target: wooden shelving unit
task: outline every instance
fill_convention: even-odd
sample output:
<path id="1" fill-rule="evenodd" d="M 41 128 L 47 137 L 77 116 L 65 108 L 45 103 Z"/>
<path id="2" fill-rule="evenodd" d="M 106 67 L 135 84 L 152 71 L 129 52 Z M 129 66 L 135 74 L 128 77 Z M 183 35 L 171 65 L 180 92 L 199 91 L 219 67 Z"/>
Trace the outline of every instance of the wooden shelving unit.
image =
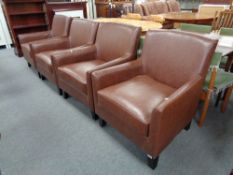
<path id="1" fill-rule="evenodd" d="M 7 18 L 8 24 L 11 31 L 12 37 L 14 42 L 15 50 L 16 55 L 21 56 L 22 56 L 22 53 L 18 39 L 18 35 L 24 33 L 36 32 L 41 31 L 48 30 L 48 24 L 47 15 L 46 11 L 45 0 L 3 0 L 4 4 L 4 8 L 5 14 Z"/>

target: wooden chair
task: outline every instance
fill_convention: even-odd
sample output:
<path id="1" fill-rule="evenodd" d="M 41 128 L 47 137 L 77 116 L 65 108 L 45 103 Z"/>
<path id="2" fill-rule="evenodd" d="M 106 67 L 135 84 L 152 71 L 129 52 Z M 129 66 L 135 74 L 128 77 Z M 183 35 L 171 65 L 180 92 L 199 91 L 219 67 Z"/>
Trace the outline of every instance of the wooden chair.
<path id="1" fill-rule="evenodd" d="M 229 28 L 233 28 L 233 10 L 227 10 L 220 12 L 221 13 L 217 12 L 216 13 L 216 18 L 214 20 L 212 26 L 214 31 L 215 30 L 219 30 L 223 27 Z"/>
<path id="2" fill-rule="evenodd" d="M 232 88 L 233 90 L 232 86 L 228 88 L 227 88 L 224 93 L 220 92 L 218 95 L 215 105 L 217 107 L 221 99 L 222 98 L 223 101 L 221 105 L 221 111 L 224 112 L 226 111 L 229 100 L 232 93 Z M 223 58 L 220 64 L 220 68 L 221 67 L 225 69 L 225 71 L 229 72 L 233 72 L 233 58 L 231 59 L 230 60 L 227 56 Z M 220 31 L 220 35 L 227 36 L 233 36 L 233 29 L 231 28 L 221 28 Z M 222 94 L 224 94 L 223 99 L 222 96 Z M 233 57 L 233 55 L 229 55 L 232 57 Z"/>
<path id="3" fill-rule="evenodd" d="M 198 122 L 199 128 L 203 125 L 208 109 L 210 101 L 211 98 L 213 93 L 217 94 L 227 89 L 224 98 L 221 108 L 222 113 L 223 112 L 225 111 L 231 94 L 233 89 L 233 74 L 229 72 L 224 71 L 224 70 L 219 68 L 220 63 L 222 58 L 222 54 L 217 52 L 213 56 L 209 71 L 206 78 L 205 82 L 203 86 L 203 91 L 200 100 L 205 102 L 202 109 L 200 118 Z M 188 24 L 182 23 L 180 27 L 181 30 L 199 33 L 210 33 L 211 30 L 211 26 L 207 26 L 192 24 Z"/>
<path id="4" fill-rule="evenodd" d="M 207 112 L 209 104 L 212 94 L 213 93 L 217 94 L 225 89 L 228 89 L 225 96 L 221 109 L 222 113 L 223 112 L 225 111 L 231 94 L 233 87 L 233 74 L 229 72 L 226 72 L 218 67 L 220 63 L 222 57 L 221 53 L 215 53 L 214 57 L 213 57 L 209 72 L 206 78 L 203 88 L 203 92 L 201 98 L 204 102 L 204 104 L 199 121 L 198 123 L 200 127 L 202 126 L 206 117 Z"/>

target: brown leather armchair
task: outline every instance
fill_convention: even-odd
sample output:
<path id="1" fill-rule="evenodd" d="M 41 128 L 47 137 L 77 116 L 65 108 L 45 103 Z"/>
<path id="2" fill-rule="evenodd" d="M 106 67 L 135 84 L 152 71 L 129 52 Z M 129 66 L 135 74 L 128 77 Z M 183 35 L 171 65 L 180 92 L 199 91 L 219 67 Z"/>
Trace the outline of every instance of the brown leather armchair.
<path id="1" fill-rule="evenodd" d="M 55 39 L 58 43 L 62 37 L 66 37 L 67 36 L 69 31 L 70 25 L 72 19 L 69 17 L 68 17 L 61 15 L 55 15 L 53 21 L 51 28 L 51 30 L 42 32 L 30 33 L 26 34 L 22 34 L 18 36 L 19 41 L 21 45 L 22 50 L 24 57 L 28 63 L 28 66 L 31 67 L 31 65 L 36 68 L 35 57 L 36 52 L 32 52 L 30 45 L 30 44 L 35 43 L 45 43 L 51 40 L 51 39 Z"/>
<path id="2" fill-rule="evenodd" d="M 148 156 L 148 165 L 153 169 L 157 166 L 159 154 L 173 139 L 183 128 L 189 129 L 191 122 L 196 110 L 202 88 L 203 82 L 207 73 L 211 58 L 214 52 L 217 42 L 216 41 L 186 33 L 174 31 L 151 31 L 147 32 L 142 55 L 140 59 L 94 72 L 92 75 L 92 83 L 95 111 L 100 117 L 99 121 L 101 126 L 105 126 L 106 122 L 118 130 L 142 149 Z"/>
<path id="3" fill-rule="evenodd" d="M 64 98 L 68 98 L 68 94 L 74 97 L 79 100 L 83 103 L 90 107 L 91 111 L 94 111 L 94 108 L 92 92 L 91 75 L 94 71 L 108 67 L 126 62 L 136 58 L 136 51 L 138 46 L 141 29 L 139 27 L 135 27 L 121 24 L 111 23 L 100 23 L 97 33 L 95 44 L 91 46 L 87 47 L 79 48 L 75 49 L 71 52 L 67 52 L 56 54 L 52 56 L 52 60 L 57 77 L 58 81 L 58 87 L 64 91 Z M 97 119 L 95 115 L 92 115 L 93 119 Z"/>
<path id="4" fill-rule="evenodd" d="M 52 64 L 52 58 L 51 56 L 55 54 L 64 55 L 69 55 L 74 51 L 76 51 L 78 47 L 87 46 L 93 45 L 95 41 L 97 29 L 98 29 L 98 23 L 93 21 L 86 20 L 80 19 L 73 19 L 72 23 L 71 24 L 69 36 L 68 38 L 64 38 L 58 42 L 55 40 L 50 40 L 49 42 L 45 43 L 36 43 L 31 45 L 33 51 L 37 53 L 35 57 L 35 59 L 39 76 L 43 79 L 47 78 L 51 81 L 57 84 L 57 80 L 53 65 Z M 39 52 L 42 50 L 49 50 L 44 52 Z M 59 93 L 62 94 L 62 92 L 59 88 Z"/>

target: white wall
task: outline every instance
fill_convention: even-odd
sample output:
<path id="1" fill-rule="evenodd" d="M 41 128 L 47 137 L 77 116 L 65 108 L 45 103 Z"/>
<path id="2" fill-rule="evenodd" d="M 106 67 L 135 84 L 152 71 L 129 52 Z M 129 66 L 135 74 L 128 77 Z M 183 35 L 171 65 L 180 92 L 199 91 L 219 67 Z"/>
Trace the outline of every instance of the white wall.
<path id="1" fill-rule="evenodd" d="M 4 14 L 3 13 L 2 7 L 0 4 L 0 45 L 7 45 L 5 46 L 10 47 L 10 44 L 12 44 L 12 42 L 9 32 L 5 18 Z"/>

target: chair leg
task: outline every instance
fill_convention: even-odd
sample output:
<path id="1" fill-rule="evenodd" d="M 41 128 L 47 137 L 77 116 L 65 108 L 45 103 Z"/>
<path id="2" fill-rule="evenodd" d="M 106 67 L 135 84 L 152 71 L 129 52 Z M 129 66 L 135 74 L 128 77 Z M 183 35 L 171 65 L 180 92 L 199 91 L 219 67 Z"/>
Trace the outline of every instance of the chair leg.
<path id="1" fill-rule="evenodd" d="M 190 129 L 192 121 L 191 121 L 185 126 L 184 130 L 188 131 Z"/>
<path id="2" fill-rule="evenodd" d="M 29 62 L 27 63 L 29 68 L 31 67 L 31 64 Z"/>
<path id="3" fill-rule="evenodd" d="M 46 78 L 44 75 L 41 75 L 41 78 L 43 81 L 47 79 Z"/>
<path id="4" fill-rule="evenodd" d="M 154 170 L 157 166 L 157 164 L 158 166 L 159 156 L 155 158 L 151 157 L 153 156 L 147 155 L 147 163 L 150 168 Z"/>
<path id="5" fill-rule="evenodd" d="M 211 95 L 212 93 L 212 91 L 208 90 L 207 95 L 205 99 L 204 105 L 201 113 L 200 119 L 198 123 L 199 127 L 202 127 L 203 124 L 206 117 L 206 116 L 208 109 L 209 104 Z"/>
<path id="6" fill-rule="evenodd" d="M 97 114 L 93 111 L 91 111 L 91 115 L 93 120 L 98 120 L 99 118 Z"/>
<path id="7" fill-rule="evenodd" d="M 59 95 L 63 95 L 63 92 L 61 88 L 58 88 L 58 91 Z"/>
<path id="8" fill-rule="evenodd" d="M 41 79 L 42 78 L 40 73 L 38 71 L 38 77 Z"/>
<path id="9" fill-rule="evenodd" d="M 105 127 L 107 123 L 106 124 L 106 120 L 105 122 L 104 120 L 100 118 L 99 120 L 99 124 L 101 127 Z"/>
<path id="10" fill-rule="evenodd" d="M 227 108 L 228 103 L 231 95 L 232 94 L 233 86 L 232 86 L 228 88 L 227 87 L 226 93 L 224 97 L 224 98 L 223 102 L 221 106 L 221 112 L 225 112 Z"/>
<path id="11" fill-rule="evenodd" d="M 218 106 L 222 96 L 222 91 L 218 93 L 217 98 L 215 103 L 215 107 L 219 107 Z"/>
<path id="12" fill-rule="evenodd" d="M 69 94 L 67 92 L 63 91 L 63 95 L 64 99 L 68 99 L 69 98 Z"/>

